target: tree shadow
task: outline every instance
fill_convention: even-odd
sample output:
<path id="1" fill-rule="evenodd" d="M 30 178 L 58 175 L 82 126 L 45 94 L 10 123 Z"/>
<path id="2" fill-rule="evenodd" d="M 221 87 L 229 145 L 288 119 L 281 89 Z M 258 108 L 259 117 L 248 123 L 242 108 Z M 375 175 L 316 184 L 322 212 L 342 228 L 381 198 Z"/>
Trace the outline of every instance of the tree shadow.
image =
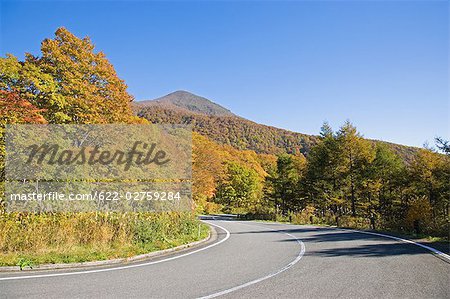
<path id="1" fill-rule="evenodd" d="M 342 248 L 332 248 L 320 250 L 307 251 L 304 255 L 308 256 L 335 257 L 347 256 L 354 257 L 382 257 L 404 255 L 411 255 L 426 254 L 430 252 L 420 247 L 411 244 L 401 243 L 385 243 L 381 244 L 367 244 L 348 247 Z"/>
<path id="2" fill-rule="evenodd" d="M 416 245 L 395 240 L 380 236 L 373 235 L 362 232 L 345 230 L 340 228 L 311 226 L 307 225 L 293 228 L 277 228 L 284 224 L 273 223 L 273 229 L 267 229 L 261 224 L 260 229 L 236 232 L 231 232 L 232 235 L 259 234 L 274 234 L 287 233 L 292 234 L 299 238 L 308 248 L 308 244 L 342 243 L 343 242 L 355 242 L 354 246 L 341 247 L 342 245 L 319 250 L 307 250 L 304 255 L 328 257 L 346 256 L 361 257 L 380 257 L 404 255 L 431 254 L 429 250 Z M 441 242 L 436 248 L 441 251 L 447 253 L 450 251 L 449 244 L 445 242 Z M 231 217 L 216 217 L 209 220 L 231 221 L 233 222 L 242 221 Z M 293 238 L 286 238 L 275 242 L 298 242 Z M 358 241 L 370 241 L 377 242 L 373 244 L 358 244 Z M 426 245 L 433 247 L 435 244 L 426 243 Z M 447 259 L 440 258 L 446 262 L 450 263 Z"/>

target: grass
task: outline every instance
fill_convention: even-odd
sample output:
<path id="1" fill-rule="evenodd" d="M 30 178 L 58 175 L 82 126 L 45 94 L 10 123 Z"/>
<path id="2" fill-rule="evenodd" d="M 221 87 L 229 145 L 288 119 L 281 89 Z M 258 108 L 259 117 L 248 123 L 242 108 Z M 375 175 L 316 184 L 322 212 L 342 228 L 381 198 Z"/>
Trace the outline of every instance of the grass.
<path id="1" fill-rule="evenodd" d="M 206 238 L 209 232 L 209 227 L 201 222 L 191 213 L 130 213 L 126 214 L 114 213 L 86 213 L 34 214 L 11 213 L 7 214 L 0 214 L 0 266 L 14 266 L 27 267 L 40 264 L 71 263 L 103 260 L 128 257 L 174 247 Z"/>

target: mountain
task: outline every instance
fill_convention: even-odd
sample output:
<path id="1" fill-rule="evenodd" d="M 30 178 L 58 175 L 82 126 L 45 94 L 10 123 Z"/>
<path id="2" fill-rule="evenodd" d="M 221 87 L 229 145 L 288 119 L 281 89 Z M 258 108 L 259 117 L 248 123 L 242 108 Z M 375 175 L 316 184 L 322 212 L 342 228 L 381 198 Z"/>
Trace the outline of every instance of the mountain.
<path id="1" fill-rule="evenodd" d="M 196 113 L 211 116 L 234 116 L 234 114 L 229 110 L 205 98 L 191 93 L 186 91 L 179 90 L 159 98 L 153 100 L 149 100 L 137 102 L 137 104 L 145 107 L 154 106 L 164 107 L 168 109 L 180 110 L 180 111 Z"/>
<path id="2" fill-rule="evenodd" d="M 148 120 L 152 123 L 188 124 L 193 126 L 194 131 L 218 143 L 228 145 L 241 150 L 251 150 L 263 154 L 278 154 L 284 152 L 295 154 L 300 153 L 307 155 L 309 151 L 319 140 L 318 136 L 299 133 L 257 123 L 235 115 L 225 108 L 206 99 L 184 91 L 178 91 L 151 101 L 138 102 L 134 107 L 135 114 Z M 374 143 L 384 143 L 406 161 L 411 161 L 411 158 L 418 149 L 413 147 L 379 141 L 370 140 Z"/>
<path id="3" fill-rule="evenodd" d="M 309 148 L 317 142 L 318 137 L 289 131 L 273 127 L 262 125 L 237 116 L 213 116 L 171 109 L 163 106 L 151 105 L 153 106 L 136 107 L 136 114 L 141 117 L 145 118 L 153 123 L 191 124 L 195 131 L 221 144 L 231 145 L 235 148 L 243 150 L 249 149 L 259 153 L 272 154 L 276 154 L 284 152 L 293 153 L 304 153 L 308 152 Z"/>

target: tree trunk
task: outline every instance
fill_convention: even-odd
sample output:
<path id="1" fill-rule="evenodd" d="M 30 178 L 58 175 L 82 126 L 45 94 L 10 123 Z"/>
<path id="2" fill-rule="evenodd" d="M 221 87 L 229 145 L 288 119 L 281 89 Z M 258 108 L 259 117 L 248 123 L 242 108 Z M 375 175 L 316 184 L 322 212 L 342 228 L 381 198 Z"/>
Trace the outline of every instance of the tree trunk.
<path id="1" fill-rule="evenodd" d="M 355 218 L 356 214 L 355 199 L 355 194 L 354 185 L 352 181 L 351 183 L 351 204 L 352 216 L 354 216 Z"/>

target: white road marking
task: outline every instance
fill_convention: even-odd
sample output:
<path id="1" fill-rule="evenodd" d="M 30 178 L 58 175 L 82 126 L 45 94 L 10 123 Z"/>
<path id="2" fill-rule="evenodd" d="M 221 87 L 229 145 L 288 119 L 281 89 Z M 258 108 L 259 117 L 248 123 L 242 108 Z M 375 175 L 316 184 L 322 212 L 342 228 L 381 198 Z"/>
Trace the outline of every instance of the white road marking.
<path id="1" fill-rule="evenodd" d="M 379 233 L 363 231 L 347 229 L 343 229 L 337 228 L 338 229 L 346 231 L 349 231 L 357 233 L 367 234 L 372 235 L 379 236 L 396 240 L 397 241 L 408 243 L 421 247 L 430 251 L 437 255 L 450 261 L 450 255 L 444 253 L 436 249 L 420 243 L 414 241 L 393 236 Z"/>
<path id="2" fill-rule="evenodd" d="M 266 228 L 275 231 L 280 231 L 296 240 L 301 246 L 301 250 L 297 257 L 290 263 L 281 269 L 275 272 L 268 275 L 248 282 L 238 286 L 205 296 L 197 298 L 200 299 L 206 299 L 215 298 L 235 291 L 249 286 L 260 282 L 275 276 L 285 271 L 290 268 L 294 265 L 301 259 L 305 252 L 305 246 L 303 242 L 291 234 L 285 232 L 284 233 L 282 229 L 278 230 L 274 229 L 264 226 Z M 412 244 L 421 247 L 430 251 L 446 259 L 450 260 L 450 256 L 438 250 L 423 244 L 414 241 L 393 236 L 379 233 L 362 231 L 347 229 L 335 228 L 337 230 L 350 231 L 350 232 L 366 234 L 378 236 L 393 239 L 398 241 Z"/>
<path id="3" fill-rule="evenodd" d="M 278 230 L 274 229 L 264 226 L 258 225 L 258 226 L 275 231 L 281 232 L 287 235 L 296 240 L 300 247 L 300 251 L 295 259 L 285 266 L 279 270 L 265 276 L 234 287 L 215 293 L 205 296 L 197 298 L 200 299 L 208 299 L 218 297 L 235 291 L 249 286 L 260 282 L 275 276 L 287 270 L 296 264 L 303 256 L 306 250 L 303 242 L 299 239 L 293 235 L 282 230 Z"/>
<path id="4" fill-rule="evenodd" d="M 194 254 L 200 252 L 218 245 L 228 240 L 230 236 L 230 232 L 226 229 L 219 225 L 207 222 L 211 225 L 220 228 L 226 232 L 226 237 L 218 242 L 211 244 L 207 246 L 184 254 L 178 255 L 168 258 L 156 261 L 139 264 L 135 264 L 131 265 L 118 267 L 101 269 L 72 272 L 46 274 L 44 274 L 21 276 L 6 277 L 0 278 L 0 281 L 17 280 L 39 278 L 65 276 L 78 275 L 95 273 L 106 272 L 121 270 L 140 267 L 152 265 L 161 263 L 173 260 Z"/>
<path id="5" fill-rule="evenodd" d="M 447 254 L 429 246 L 410 240 L 380 233 L 350 229 L 341 228 L 333 226 L 323 226 L 326 228 L 331 228 L 336 230 L 347 231 L 351 232 L 358 233 L 373 235 L 391 239 L 401 242 L 412 244 L 423 248 L 441 257 L 450 261 L 450 255 Z M 273 224 L 280 225 L 282 224 L 274 222 L 270 222 L 267 224 Z M 323 227 L 321 227 L 313 226 L 319 229 Z M 303 225 L 297 225 L 301 227 Z"/>
<path id="6" fill-rule="evenodd" d="M 412 244 L 423 248 L 449 261 L 450 261 L 450 255 L 447 254 L 429 246 L 416 242 L 411 240 L 384 234 L 380 233 L 351 229 L 347 229 L 333 226 L 322 226 L 326 228 L 331 228 L 336 230 L 347 231 L 351 232 L 358 233 L 373 235 L 391 239 L 401 242 Z M 270 222 L 266 224 L 269 224 L 282 225 L 282 224 L 274 222 Z M 314 227 L 320 229 L 323 227 L 313 226 Z M 297 225 L 301 227 L 303 225 Z"/>

